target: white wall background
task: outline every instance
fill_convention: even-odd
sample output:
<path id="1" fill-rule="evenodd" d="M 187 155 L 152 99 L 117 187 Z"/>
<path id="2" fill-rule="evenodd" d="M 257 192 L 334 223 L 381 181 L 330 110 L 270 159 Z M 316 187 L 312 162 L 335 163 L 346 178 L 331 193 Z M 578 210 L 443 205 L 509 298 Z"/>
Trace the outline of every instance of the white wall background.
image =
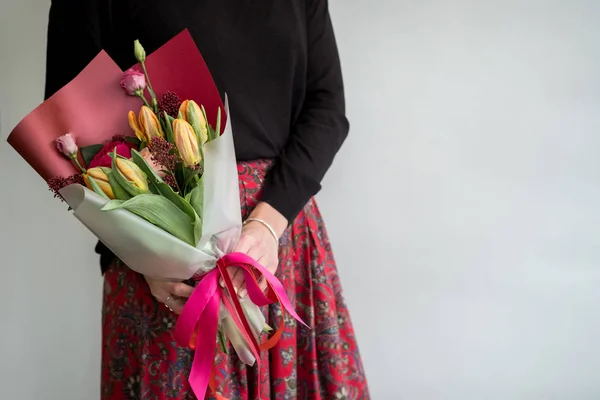
<path id="1" fill-rule="evenodd" d="M 329 227 L 371 385 L 373 399 L 458 400 L 600 399 L 600 216 L 600 35 L 600 2 L 593 0 L 422 0 L 330 0 L 343 61 L 352 133 L 325 182 L 320 201 Z M 4 0 L 0 5 L 0 183 L 0 266 L 0 399 L 86 400 L 98 398 L 101 284 L 92 238 L 47 191 L 38 178 L 3 141 L 11 128 L 42 99 L 47 0 Z"/>

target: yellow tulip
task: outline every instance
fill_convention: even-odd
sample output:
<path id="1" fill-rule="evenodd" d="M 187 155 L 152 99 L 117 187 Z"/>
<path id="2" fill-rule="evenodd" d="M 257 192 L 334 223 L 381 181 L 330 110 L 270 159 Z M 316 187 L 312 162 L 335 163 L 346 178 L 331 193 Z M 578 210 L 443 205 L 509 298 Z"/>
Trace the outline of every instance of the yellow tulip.
<path id="1" fill-rule="evenodd" d="M 93 186 L 90 182 L 89 177 L 91 177 L 102 191 L 111 199 L 115 199 L 112 189 L 109 183 L 108 178 L 105 172 L 99 167 L 95 167 L 87 170 L 86 174 L 83 175 L 84 182 L 89 189 L 94 190 Z"/>
<path id="2" fill-rule="evenodd" d="M 126 182 L 120 182 L 124 188 L 126 190 L 132 195 L 136 195 L 148 191 L 147 176 L 132 160 L 116 157 L 113 166 L 116 166 L 121 177 L 125 179 Z"/>
<path id="3" fill-rule="evenodd" d="M 164 133 L 157 117 L 151 109 L 145 105 L 141 107 L 137 120 L 134 111 L 129 111 L 128 118 L 129 124 L 138 138 L 142 141 L 148 143 L 155 137 L 164 137 Z"/>
<path id="4" fill-rule="evenodd" d="M 173 131 L 175 144 L 183 162 L 186 167 L 192 167 L 197 165 L 200 163 L 201 159 L 198 142 L 192 126 L 187 121 L 180 119 L 175 119 L 173 122 Z"/>
<path id="5" fill-rule="evenodd" d="M 196 134 L 199 141 L 200 145 L 204 145 L 208 140 L 208 125 L 203 111 L 194 100 L 184 100 L 181 105 L 179 111 L 182 118 L 190 124 L 193 128 Z"/>

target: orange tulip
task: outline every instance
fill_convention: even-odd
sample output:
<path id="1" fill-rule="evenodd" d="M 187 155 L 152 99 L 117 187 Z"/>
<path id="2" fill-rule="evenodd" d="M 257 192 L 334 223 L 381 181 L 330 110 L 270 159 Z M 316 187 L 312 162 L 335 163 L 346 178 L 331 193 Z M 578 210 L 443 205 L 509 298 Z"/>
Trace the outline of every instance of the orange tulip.
<path id="1" fill-rule="evenodd" d="M 87 170 L 87 173 L 83 175 L 84 182 L 89 189 L 94 190 L 93 186 L 90 182 L 89 177 L 93 178 L 93 179 L 100 189 L 111 199 L 115 199 L 112 189 L 109 183 L 108 178 L 105 172 L 100 167 L 96 167 Z"/>
<path id="2" fill-rule="evenodd" d="M 192 100 L 184 100 L 181 105 L 179 111 L 181 117 L 191 125 L 198 139 L 200 145 L 204 145 L 208 140 L 208 126 L 203 110 L 199 107 L 197 103 Z"/>
<path id="3" fill-rule="evenodd" d="M 118 157 L 116 157 L 113 166 L 116 166 L 121 175 L 125 180 L 125 182 L 120 182 L 125 189 L 132 195 L 135 195 L 149 191 L 146 174 L 131 160 Z"/>
<path id="4" fill-rule="evenodd" d="M 173 131 L 175 144 L 183 162 L 186 167 L 192 167 L 197 165 L 200 163 L 201 159 L 198 142 L 192 126 L 187 121 L 180 119 L 175 119 L 173 122 Z"/>
<path id="5" fill-rule="evenodd" d="M 151 109 L 145 105 L 141 107 L 137 120 L 134 112 L 130 111 L 128 115 L 129 124 L 138 138 L 142 141 L 148 143 L 155 137 L 164 137 L 164 133 L 157 117 Z"/>

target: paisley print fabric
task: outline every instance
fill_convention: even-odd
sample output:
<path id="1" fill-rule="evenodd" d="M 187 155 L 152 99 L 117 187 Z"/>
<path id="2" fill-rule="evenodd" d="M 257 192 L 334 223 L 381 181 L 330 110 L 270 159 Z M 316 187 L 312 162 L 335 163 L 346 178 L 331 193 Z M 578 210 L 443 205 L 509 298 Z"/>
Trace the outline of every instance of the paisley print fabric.
<path id="1" fill-rule="evenodd" d="M 247 399 L 328 399 L 369 400 L 367 384 L 348 311 L 343 298 L 339 278 L 326 231 L 315 201 L 311 200 L 286 231 L 280 242 L 280 265 L 277 273 L 299 315 L 312 329 L 306 329 L 286 314 L 282 339 L 272 350 L 262 353 L 262 369 L 259 377 L 254 367 L 248 367 L 240 362 L 231 348 L 228 355 L 218 352 L 215 358 L 217 391 L 230 400 Z M 196 400 L 187 381 L 193 357 L 192 351 L 178 346 L 172 333 L 177 316 L 153 298 L 143 277 L 116 261 L 105 274 L 103 314 L 103 338 L 101 398 L 105 400 Z M 241 200 L 243 215 L 247 216 L 258 201 L 265 176 L 271 164 L 268 160 L 238 163 Z M 264 311 L 269 324 L 277 329 L 281 316 L 280 306 L 268 306 Z M 205 398 L 213 399 L 209 390 Z M 257 389 L 260 380 L 261 394 Z"/>

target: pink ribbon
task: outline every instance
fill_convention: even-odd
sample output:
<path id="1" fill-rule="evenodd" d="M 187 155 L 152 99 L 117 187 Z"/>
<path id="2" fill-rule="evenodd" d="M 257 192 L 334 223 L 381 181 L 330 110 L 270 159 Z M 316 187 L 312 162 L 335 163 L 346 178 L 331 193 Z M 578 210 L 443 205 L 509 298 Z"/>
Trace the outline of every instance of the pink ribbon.
<path id="1" fill-rule="evenodd" d="M 280 302 L 283 308 L 300 323 L 307 326 L 297 314 L 290 302 L 280 281 L 263 266 L 247 255 L 242 253 L 230 253 L 217 261 L 217 267 L 201 278 L 178 318 L 175 329 L 175 336 L 180 346 L 195 347 L 194 358 L 189 378 L 190 385 L 197 398 L 203 398 L 209 385 L 215 391 L 211 384 L 211 376 L 214 357 L 220 305 L 222 301 L 248 344 L 256 360 L 259 376 L 261 367 L 260 350 L 272 347 L 278 339 L 281 329 L 271 339 L 266 347 L 259 345 L 253 334 L 233 287 L 227 268 L 236 267 L 242 268 L 244 273 L 246 286 L 250 300 L 258 306 L 264 306 L 276 302 Z M 266 279 L 269 293 L 265 295 L 259 287 L 255 271 Z M 223 278 L 225 285 L 226 293 L 219 285 L 219 277 Z"/>

